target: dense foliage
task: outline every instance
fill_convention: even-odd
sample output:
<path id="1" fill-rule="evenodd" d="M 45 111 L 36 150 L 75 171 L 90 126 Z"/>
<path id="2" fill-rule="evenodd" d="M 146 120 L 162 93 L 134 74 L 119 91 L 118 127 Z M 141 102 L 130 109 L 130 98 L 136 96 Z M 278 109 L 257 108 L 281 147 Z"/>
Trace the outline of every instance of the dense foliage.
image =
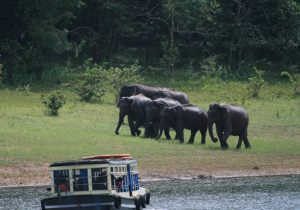
<path id="1" fill-rule="evenodd" d="M 271 71 L 281 71 L 295 65 L 299 65 L 300 47 L 300 3 L 295 0 L 142 0 L 126 0 L 122 1 L 112 0 L 55 0 L 49 1 L 29 0 L 1 1 L 0 24 L 0 62 L 3 66 L 3 79 L 8 83 L 24 85 L 36 80 L 46 80 L 51 75 L 59 75 L 65 66 L 77 67 L 83 63 L 86 59 L 91 58 L 97 63 L 107 62 L 111 66 L 115 67 L 124 65 L 131 66 L 137 59 L 147 72 L 154 67 L 162 69 L 170 75 L 176 70 L 183 69 L 188 65 L 194 71 L 201 71 L 201 66 L 212 57 L 221 70 L 233 73 L 242 73 L 246 71 L 252 71 L 253 66 L 264 69 L 267 73 Z"/>

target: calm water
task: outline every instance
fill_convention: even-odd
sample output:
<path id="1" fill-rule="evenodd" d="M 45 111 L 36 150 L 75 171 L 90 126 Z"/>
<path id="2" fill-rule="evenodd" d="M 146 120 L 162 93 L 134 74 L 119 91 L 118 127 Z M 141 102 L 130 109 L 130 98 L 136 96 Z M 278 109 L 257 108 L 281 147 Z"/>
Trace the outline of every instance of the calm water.
<path id="1" fill-rule="evenodd" d="M 285 209 L 300 209 L 300 175 L 295 176 L 286 176 L 231 178 L 218 179 L 196 180 L 188 180 L 147 182 L 141 183 L 145 186 L 151 189 L 151 204 L 145 209 L 152 210 L 187 210 L 210 209 L 276 209 L 280 210 Z M 25 210 L 40 209 L 40 199 L 49 195 L 44 187 L 20 187 L 16 188 L 0 188 L 0 210 Z"/>

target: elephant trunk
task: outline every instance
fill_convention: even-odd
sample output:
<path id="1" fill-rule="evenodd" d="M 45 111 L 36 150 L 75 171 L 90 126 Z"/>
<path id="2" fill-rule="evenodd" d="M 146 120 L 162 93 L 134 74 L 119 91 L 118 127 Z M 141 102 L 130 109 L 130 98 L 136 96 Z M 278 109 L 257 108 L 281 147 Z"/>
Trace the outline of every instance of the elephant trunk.
<path id="1" fill-rule="evenodd" d="M 117 127 L 115 131 L 115 135 L 116 133 L 118 135 L 119 134 L 119 130 L 124 121 L 125 114 L 124 114 L 120 112 L 119 115 L 119 119 Z"/>
<path id="2" fill-rule="evenodd" d="M 215 144 L 218 140 L 218 139 L 214 137 L 213 130 L 213 126 L 214 122 L 209 120 L 208 122 L 208 126 L 209 134 L 211 139 Z"/>

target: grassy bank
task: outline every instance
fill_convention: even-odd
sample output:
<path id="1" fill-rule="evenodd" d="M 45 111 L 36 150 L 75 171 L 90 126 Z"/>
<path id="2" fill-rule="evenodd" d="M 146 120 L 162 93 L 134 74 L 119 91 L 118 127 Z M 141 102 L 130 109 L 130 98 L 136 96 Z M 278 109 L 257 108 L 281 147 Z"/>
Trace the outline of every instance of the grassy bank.
<path id="1" fill-rule="evenodd" d="M 217 102 L 225 102 L 244 106 L 250 115 L 249 138 L 253 149 L 236 151 L 237 137 L 230 137 L 228 141 L 230 147 L 228 151 L 221 151 L 219 144 L 213 144 L 207 134 L 207 145 L 200 145 L 200 133 L 196 134 L 195 145 L 180 145 L 176 140 L 167 141 L 164 137 L 159 141 L 130 136 L 128 125 L 123 126 L 120 135 L 115 135 L 114 131 L 118 116 L 118 110 L 114 103 L 114 98 L 113 94 L 106 95 L 103 103 L 81 103 L 76 96 L 67 90 L 63 90 L 67 97 L 67 103 L 60 111 L 60 117 L 51 117 L 44 115 L 45 109 L 40 99 L 41 92 L 48 92 L 39 88 L 35 88 L 27 94 L 13 89 L 0 89 L 0 185 L 14 184 L 47 183 L 49 178 L 47 167 L 50 162 L 71 159 L 77 159 L 84 156 L 107 153 L 130 153 L 139 160 L 141 174 L 142 178 L 192 176 L 197 176 L 202 174 L 213 175 L 244 175 L 259 174 L 300 173 L 300 98 L 294 97 L 289 84 L 268 85 L 264 87 L 258 99 L 250 99 L 247 95 L 247 83 L 238 81 L 228 82 L 212 79 L 200 79 L 187 82 L 174 80 L 165 84 L 163 80 L 155 80 L 155 84 L 163 84 L 187 92 L 192 103 L 202 107 L 207 110 L 210 103 Z M 185 141 L 189 136 L 189 132 L 185 131 Z"/>

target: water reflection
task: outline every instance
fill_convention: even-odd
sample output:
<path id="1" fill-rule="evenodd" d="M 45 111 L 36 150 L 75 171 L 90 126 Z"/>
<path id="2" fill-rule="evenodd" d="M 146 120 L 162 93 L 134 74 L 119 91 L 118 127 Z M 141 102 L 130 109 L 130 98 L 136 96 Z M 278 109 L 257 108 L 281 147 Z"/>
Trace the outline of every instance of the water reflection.
<path id="1" fill-rule="evenodd" d="M 151 189 L 151 205 L 146 209 L 151 210 L 187 210 L 210 209 L 300 209 L 300 175 L 296 176 L 285 176 L 232 178 L 220 179 L 194 180 L 180 180 L 149 182 L 144 182 L 143 185 Z M 40 199 L 49 195 L 44 187 L 19 187 L 17 188 L 0 188 L 0 210 L 40 209 Z"/>

